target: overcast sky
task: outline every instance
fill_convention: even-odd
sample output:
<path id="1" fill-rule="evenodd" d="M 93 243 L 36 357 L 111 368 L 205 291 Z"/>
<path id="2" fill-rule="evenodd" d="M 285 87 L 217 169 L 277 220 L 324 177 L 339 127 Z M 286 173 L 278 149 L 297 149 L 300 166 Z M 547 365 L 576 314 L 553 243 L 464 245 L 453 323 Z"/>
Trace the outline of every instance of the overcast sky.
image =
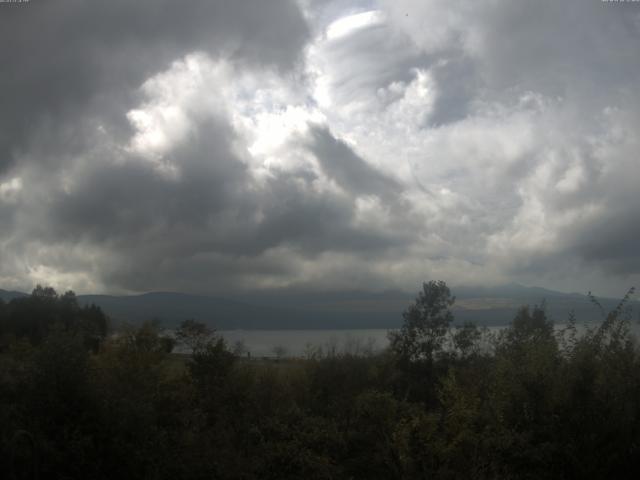
<path id="1" fill-rule="evenodd" d="M 269 288 L 316 290 L 417 290 L 423 280 L 442 279 L 453 285 L 492 285 L 515 282 L 564 290 L 621 295 L 640 278 L 640 3 L 618 3 L 595 0 L 476 0 L 465 2 L 438 0 L 323 1 L 303 0 L 170 0 L 33 0 L 23 4 L 0 5 L 0 288 L 30 290 L 37 282 L 80 292 L 128 293 L 161 290 L 217 294 Z"/>

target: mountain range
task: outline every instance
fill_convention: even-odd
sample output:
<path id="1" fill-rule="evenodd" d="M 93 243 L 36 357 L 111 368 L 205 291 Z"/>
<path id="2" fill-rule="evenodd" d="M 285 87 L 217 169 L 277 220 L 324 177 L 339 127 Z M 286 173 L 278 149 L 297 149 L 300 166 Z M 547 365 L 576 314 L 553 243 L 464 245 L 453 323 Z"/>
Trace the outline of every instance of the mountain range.
<path id="1" fill-rule="evenodd" d="M 137 295 L 120 296 L 102 295 L 78 295 L 80 305 L 97 304 L 108 314 L 114 323 L 138 323 L 145 320 L 156 319 L 169 328 L 185 319 L 192 318 L 222 330 L 239 329 L 323 329 L 398 328 L 402 322 L 402 313 L 416 296 L 400 291 L 389 291 L 378 293 L 355 291 L 315 293 L 270 291 L 254 293 L 247 297 L 218 297 L 168 292 L 154 292 Z M 602 320 L 602 314 L 586 295 L 560 292 L 537 287 L 526 287 L 515 283 L 498 287 L 463 287 L 451 288 L 457 297 L 453 312 L 457 322 L 472 321 L 479 325 L 494 326 L 509 324 L 520 306 L 545 303 L 548 314 L 558 323 L 564 323 L 572 310 L 580 324 Z M 29 295 L 22 292 L 0 290 L 0 298 L 5 301 Z M 619 300 L 604 298 L 599 300 L 606 311 L 614 309 Z M 630 302 L 636 311 L 640 303 Z"/>

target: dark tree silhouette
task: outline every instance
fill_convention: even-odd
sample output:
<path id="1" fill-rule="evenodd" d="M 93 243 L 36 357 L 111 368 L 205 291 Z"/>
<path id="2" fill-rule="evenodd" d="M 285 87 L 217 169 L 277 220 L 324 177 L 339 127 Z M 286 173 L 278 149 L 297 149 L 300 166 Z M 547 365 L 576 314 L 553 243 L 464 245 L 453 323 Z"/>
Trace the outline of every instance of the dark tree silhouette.
<path id="1" fill-rule="evenodd" d="M 404 322 L 399 331 L 390 332 L 389 337 L 391 344 L 391 348 L 397 356 L 409 362 L 420 361 L 431 362 L 437 354 L 441 352 L 446 339 L 446 335 L 453 320 L 453 316 L 450 310 L 456 299 L 451 294 L 449 287 L 442 281 L 431 281 L 424 284 L 415 301 L 403 314 Z"/>

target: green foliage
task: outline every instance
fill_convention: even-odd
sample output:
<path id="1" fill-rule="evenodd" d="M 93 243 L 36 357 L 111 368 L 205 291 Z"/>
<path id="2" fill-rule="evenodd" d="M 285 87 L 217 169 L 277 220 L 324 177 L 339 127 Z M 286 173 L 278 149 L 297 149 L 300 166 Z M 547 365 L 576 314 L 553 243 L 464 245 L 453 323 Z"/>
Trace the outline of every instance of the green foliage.
<path id="1" fill-rule="evenodd" d="M 580 331 L 573 316 L 563 329 L 556 328 L 543 307 L 521 307 L 510 326 L 493 337 L 471 324 L 452 327 L 452 296 L 444 282 L 430 282 L 404 314 L 405 326 L 393 335 L 391 349 L 375 355 L 360 347 L 341 352 L 333 348 L 309 350 L 308 359 L 246 360 L 231 352 L 221 337 L 195 321 L 184 322 L 177 337 L 192 353 L 172 353 L 172 340 L 153 323 L 125 327 L 107 339 L 101 311 L 79 308 L 73 294 L 58 295 L 50 289 L 38 288 L 30 298 L 0 305 L 1 346 L 0 355 L 0 459 L 8 478 L 83 478 L 287 479 L 628 478 L 637 476 L 640 438 L 640 356 L 630 323 L 629 294 L 614 311 L 604 314 L 602 324 Z M 92 348 L 87 338 L 101 337 L 99 348 Z"/>
<path id="2" fill-rule="evenodd" d="M 413 362 L 420 360 L 430 362 L 442 351 L 449 328 L 453 320 L 453 316 L 450 310 L 455 300 L 445 282 L 439 281 L 431 281 L 423 284 L 423 288 L 413 304 L 403 313 L 404 323 L 399 332 L 390 332 L 389 337 L 391 344 L 391 348 L 396 355 L 406 361 Z"/>
<path id="3" fill-rule="evenodd" d="M 454 351 L 459 354 L 462 358 L 466 359 L 473 356 L 476 356 L 482 353 L 482 349 L 481 340 L 484 332 L 471 322 L 466 322 L 461 326 L 456 327 L 455 333 L 453 333 L 452 340 Z"/>
<path id="4" fill-rule="evenodd" d="M 0 305 L 0 337 L 11 337 L 24 338 L 37 345 L 44 340 L 54 328 L 60 329 L 72 335 L 81 337 L 85 346 L 94 350 L 98 349 L 108 332 L 108 319 L 99 307 L 92 305 L 80 307 L 74 292 L 69 291 L 59 296 L 53 288 L 38 285 L 29 297 L 13 299 L 7 304 Z"/>
<path id="5" fill-rule="evenodd" d="M 214 334 L 213 330 L 203 323 L 191 319 L 183 320 L 175 332 L 175 336 L 178 343 L 188 348 L 193 353 L 200 349 L 204 348 L 212 338 Z"/>
<path id="6" fill-rule="evenodd" d="M 236 359 L 232 352 L 228 350 L 226 344 L 222 338 L 217 337 L 204 344 L 200 345 L 194 352 L 189 363 L 189 370 L 196 385 L 208 394 L 223 387 Z"/>

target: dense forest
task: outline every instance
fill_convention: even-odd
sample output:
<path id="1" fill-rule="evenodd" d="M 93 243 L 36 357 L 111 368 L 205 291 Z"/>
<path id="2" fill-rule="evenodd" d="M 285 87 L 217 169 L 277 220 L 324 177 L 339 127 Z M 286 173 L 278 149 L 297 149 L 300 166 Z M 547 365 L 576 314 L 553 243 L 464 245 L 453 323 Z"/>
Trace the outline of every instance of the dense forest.
<path id="1" fill-rule="evenodd" d="M 627 307 L 631 291 L 612 312 L 603 312 L 601 324 L 581 327 L 577 318 L 564 319 L 561 329 L 548 318 L 544 306 L 522 306 L 509 326 L 494 335 L 471 324 L 457 325 L 450 310 L 455 300 L 444 282 L 428 282 L 404 313 L 402 329 L 389 332 L 390 346 L 384 352 L 310 350 L 306 358 L 270 360 L 248 359 L 231 351 L 222 338 L 197 321 L 184 321 L 174 337 L 166 337 L 157 325 L 148 322 L 110 332 L 107 318 L 97 306 L 81 307 L 72 291 L 60 296 L 52 288 L 36 288 L 31 296 L 0 304 L 0 462 L 3 478 L 120 479 L 301 479 L 544 478 L 635 478 L 640 462 L 640 351 L 631 331 L 632 314 Z M 191 354 L 172 353 L 177 342 Z"/>

